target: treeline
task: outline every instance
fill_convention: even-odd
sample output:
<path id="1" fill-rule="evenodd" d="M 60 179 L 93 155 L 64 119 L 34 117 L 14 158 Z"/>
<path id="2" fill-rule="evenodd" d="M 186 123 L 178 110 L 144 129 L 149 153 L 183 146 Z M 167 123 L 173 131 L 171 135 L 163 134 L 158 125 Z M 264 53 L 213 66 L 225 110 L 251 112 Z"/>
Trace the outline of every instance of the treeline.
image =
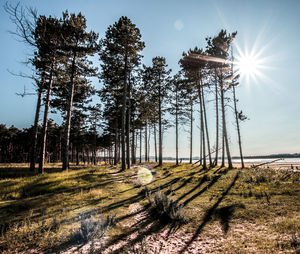
<path id="1" fill-rule="evenodd" d="M 70 161 L 77 164 L 78 166 L 81 161 L 85 164 L 92 164 L 96 165 L 98 161 L 103 161 L 106 163 L 112 163 L 113 154 L 111 148 L 111 141 L 108 135 L 100 135 L 91 130 L 86 129 L 79 132 L 75 129 L 71 128 L 70 137 Z M 0 163 L 11 163 L 30 162 L 30 152 L 32 141 L 33 126 L 29 128 L 19 129 L 14 126 L 8 127 L 0 123 Z M 62 138 L 64 129 L 60 126 L 49 119 L 48 126 L 47 139 L 45 159 L 48 163 L 61 161 Z M 42 127 L 38 125 L 38 139 L 37 143 L 41 143 L 41 131 Z M 39 154 L 40 146 L 37 146 L 37 154 Z"/>
<path id="2" fill-rule="evenodd" d="M 73 148 L 78 158 L 85 158 L 86 146 L 92 152 L 95 159 L 100 148 L 105 148 L 113 158 L 113 164 L 121 163 L 122 171 L 138 162 L 142 162 L 142 152 L 146 161 L 149 161 L 150 145 L 150 136 L 154 141 L 155 160 L 162 166 L 163 154 L 163 134 L 168 127 L 175 126 L 176 142 L 176 164 L 178 164 L 179 138 L 179 125 L 189 125 L 190 161 L 192 163 L 195 113 L 199 110 L 200 126 L 200 163 L 205 168 L 217 165 L 219 154 L 222 155 L 221 166 L 225 166 L 225 156 L 228 161 L 228 166 L 232 167 L 226 112 L 227 107 L 231 102 L 236 122 L 241 159 L 242 157 L 241 139 L 239 123 L 247 118 L 237 108 L 235 91 L 239 76 L 233 73 L 233 58 L 230 47 L 237 33 L 230 34 L 223 30 L 216 36 L 206 38 L 207 46 L 203 50 L 197 47 L 184 52 L 179 62 L 181 70 L 173 76 L 163 56 L 153 57 L 151 66 L 141 65 L 142 51 L 145 46 L 139 29 L 129 18 L 123 17 L 107 28 L 105 36 L 99 40 L 98 34 L 93 31 L 87 31 L 86 18 L 81 14 L 70 14 L 64 11 L 61 18 L 39 15 L 33 10 L 7 4 L 5 8 L 16 27 L 15 34 L 33 48 L 33 57 L 27 60 L 36 73 L 33 77 L 36 84 L 37 100 L 35 119 L 32 128 L 23 130 L 31 137 L 29 142 L 21 148 L 21 143 L 16 145 L 14 154 L 30 152 L 25 159 L 30 161 L 30 169 L 35 171 L 35 163 L 39 160 L 39 172 L 44 173 L 45 156 L 55 154 L 54 160 L 63 162 L 62 170 L 68 169 Z M 48 120 L 49 111 L 60 112 L 64 123 L 60 127 Z M 208 125 L 208 117 L 216 117 L 215 137 L 212 139 Z M 214 97 L 215 111 L 214 116 L 208 115 L 207 104 L 210 97 Z M 102 87 L 98 89 L 91 85 L 90 77 L 98 77 Z M 100 96 L 102 109 L 99 104 L 93 106 L 92 97 L 96 95 Z M 99 70 L 93 62 L 92 56 L 98 56 L 100 60 Z M 40 113 L 42 105 L 44 107 L 42 120 L 40 125 Z M 54 129 L 58 132 L 53 137 L 50 129 Z M 3 160 L 14 159 L 3 155 Z M 7 148 L 0 152 L 6 154 Z"/>

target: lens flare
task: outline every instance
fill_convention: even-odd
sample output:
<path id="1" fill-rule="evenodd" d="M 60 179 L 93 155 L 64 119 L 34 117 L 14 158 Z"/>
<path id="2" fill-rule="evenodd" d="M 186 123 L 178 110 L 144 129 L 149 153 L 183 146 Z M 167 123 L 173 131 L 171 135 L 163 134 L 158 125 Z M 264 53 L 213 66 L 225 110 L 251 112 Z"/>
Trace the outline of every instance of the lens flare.
<path id="1" fill-rule="evenodd" d="M 143 185 L 147 184 L 151 182 L 153 178 L 152 172 L 148 169 L 143 167 L 137 167 L 138 170 L 137 175 L 138 181 Z"/>

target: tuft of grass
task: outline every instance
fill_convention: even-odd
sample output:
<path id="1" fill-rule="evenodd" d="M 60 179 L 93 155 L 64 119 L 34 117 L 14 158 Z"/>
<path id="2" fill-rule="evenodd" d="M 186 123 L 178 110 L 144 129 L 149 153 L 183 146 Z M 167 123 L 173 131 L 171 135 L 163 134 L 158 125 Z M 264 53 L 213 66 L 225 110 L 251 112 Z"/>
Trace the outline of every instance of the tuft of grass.
<path id="1" fill-rule="evenodd" d="M 174 201 L 161 191 L 159 191 L 154 194 L 155 195 L 147 194 L 147 198 L 150 204 L 151 209 L 152 213 L 162 221 L 168 223 L 182 223 L 187 222 L 187 220 L 182 205 L 178 204 L 178 202 Z"/>
<path id="2" fill-rule="evenodd" d="M 88 243 L 89 241 L 94 242 L 92 241 L 97 240 L 99 242 L 103 242 L 104 238 L 110 227 L 114 225 L 116 221 L 115 216 L 109 214 L 106 218 L 102 218 L 104 217 L 98 215 L 98 218 L 89 214 L 86 214 L 84 211 L 80 216 L 80 227 L 75 230 L 72 230 L 71 243 L 84 244 Z"/>

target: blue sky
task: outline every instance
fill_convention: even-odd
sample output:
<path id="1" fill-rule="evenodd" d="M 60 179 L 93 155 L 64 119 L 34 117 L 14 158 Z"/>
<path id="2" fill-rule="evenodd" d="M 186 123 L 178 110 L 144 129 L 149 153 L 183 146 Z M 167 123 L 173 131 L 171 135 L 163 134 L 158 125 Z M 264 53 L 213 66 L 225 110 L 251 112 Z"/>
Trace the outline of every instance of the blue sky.
<path id="1" fill-rule="evenodd" d="M 99 33 L 101 39 L 104 35 L 107 27 L 117 21 L 120 16 L 128 16 L 138 27 L 146 44 L 143 54 L 143 63 L 150 64 L 152 57 L 159 56 L 166 57 L 168 65 L 175 72 L 179 69 L 178 62 L 181 56 L 182 52 L 194 47 L 205 47 L 205 37 L 215 35 L 223 28 L 230 32 L 238 31 L 235 43 L 235 53 L 239 47 L 242 52 L 250 51 L 261 52 L 258 58 L 261 62 L 260 74 L 247 80 L 242 78 L 238 90 L 239 108 L 251 119 L 242 124 L 242 132 L 244 153 L 248 155 L 300 152 L 300 120 L 299 116 L 300 108 L 300 86 L 299 82 L 300 62 L 300 49 L 299 45 L 300 37 L 300 1 L 266 1 L 247 0 L 241 1 L 201 1 L 192 0 L 184 1 L 174 0 L 154 1 L 136 0 L 113 0 L 109 1 L 85 0 L 66 0 L 36 1 L 22 0 L 22 5 L 35 7 L 39 14 L 61 16 L 62 11 L 67 9 L 71 12 L 81 12 L 86 16 L 89 28 Z M 13 76 L 7 71 L 30 73 L 29 69 L 21 63 L 33 51 L 7 32 L 14 29 L 7 15 L 1 7 L 0 12 L 0 111 L 0 123 L 17 126 L 18 128 L 29 127 L 33 122 L 36 99 L 35 96 L 20 97 L 15 94 L 22 91 L 25 85 L 28 92 L 33 92 L 33 87 L 30 80 Z M 237 155 L 238 149 L 234 124 L 232 117 L 232 112 L 228 109 L 228 124 L 232 154 Z M 165 136 L 164 155 L 175 155 L 174 129 L 169 129 Z M 182 134 L 180 140 L 180 156 L 189 156 L 187 134 L 182 127 Z M 195 113 L 195 130 L 194 155 L 198 156 L 199 146 L 198 113 Z M 214 134 L 214 104 L 208 104 L 209 121 L 212 141 Z M 94 84 L 98 89 L 101 85 L 95 79 Z M 18 1 L 8 1 L 14 5 Z M 2 6 L 6 1 L 0 0 Z"/>

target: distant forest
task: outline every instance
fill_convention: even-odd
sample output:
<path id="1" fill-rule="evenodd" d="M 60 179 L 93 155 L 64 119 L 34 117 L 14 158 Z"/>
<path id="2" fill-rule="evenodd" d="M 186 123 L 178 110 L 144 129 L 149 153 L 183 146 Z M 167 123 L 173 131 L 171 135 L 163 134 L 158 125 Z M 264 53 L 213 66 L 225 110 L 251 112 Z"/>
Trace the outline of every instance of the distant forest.
<path id="1" fill-rule="evenodd" d="M 188 129 L 190 162 L 193 158 L 193 143 L 196 132 L 193 128 L 195 117 L 200 118 L 200 147 L 199 162 L 206 168 L 218 165 L 225 166 L 225 159 L 229 168 L 232 166 L 229 137 L 227 129 L 227 115 L 233 112 L 242 167 L 244 167 L 240 126 L 240 122 L 248 119 L 238 107 L 236 92 L 239 82 L 239 74 L 233 71 L 233 55 L 231 46 L 237 32 L 229 33 L 223 29 L 215 36 L 206 38 L 206 48 L 200 48 L 196 46 L 182 53 L 182 57 L 179 61 L 180 71 L 173 75 L 168 67 L 166 58 L 162 56 L 153 57 L 151 66 L 141 65 L 142 51 L 145 47 L 140 30 L 128 17 L 123 16 L 107 28 L 104 38 L 100 38 L 97 32 L 87 31 L 86 18 L 81 12 L 77 14 L 66 11 L 59 17 L 40 15 L 32 9 L 6 4 L 5 9 L 15 27 L 14 35 L 32 49 L 32 56 L 27 59 L 27 63 L 35 74 L 29 77 L 34 81 L 37 100 L 33 126 L 29 128 L 20 130 L 13 126 L 0 125 L 0 162 L 30 162 L 30 170 L 43 173 L 45 161 L 52 162 L 62 162 L 62 170 L 68 170 L 70 161 L 78 164 L 82 162 L 96 164 L 99 159 L 108 158 L 109 163 L 116 165 L 120 163 L 122 171 L 134 164 L 141 163 L 143 159 L 149 162 L 150 144 L 150 136 L 154 142 L 153 148 L 155 161 L 162 166 L 163 158 L 163 137 L 165 130 L 173 126 L 175 130 L 176 146 L 176 165 L 180 161 L 178 136 L 180 136 L 179 127 L 183 125 Z M 49 112 L 60 113 L 64 122 L 60 126 L 49 118 Z M 208 127 L 208 117 L 215 120 L 214 135 Z M 101 88 L 93 87 L 90 77 L 97 77 Z M 215 113 L 209 115 L 206 108 L 209 102 L 213 104 Z M 93 96 L 99 96 L 102 104 L 95 104 L 92 100 Z M 99 66 L 92 62 L 96 56 L 101 61 Z M 40 164 L 36 170 L 36 162 Z"/>

